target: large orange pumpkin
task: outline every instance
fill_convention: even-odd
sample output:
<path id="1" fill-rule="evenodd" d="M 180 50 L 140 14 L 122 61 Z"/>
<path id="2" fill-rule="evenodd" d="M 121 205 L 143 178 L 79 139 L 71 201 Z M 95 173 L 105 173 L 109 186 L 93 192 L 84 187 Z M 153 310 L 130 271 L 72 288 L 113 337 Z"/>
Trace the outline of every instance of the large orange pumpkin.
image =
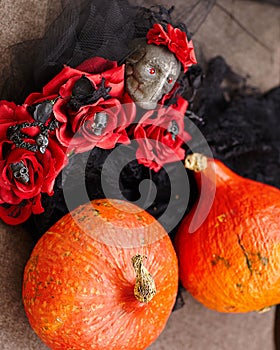
<path id="1" fill-rule="evenodd" d="M 123 201 L 102 199 L 93 201 L 80 207 L 64 217 L 43 235 L 35 247 L 25 268 L 23 286 L 23 300 L 26 312 L 31 325 L 40 338 L 52 349 L 111 349 L 145 349 L 156 339 L 163 329 L 172 310 L 177 293 L 178 275 L 177 258 L 170 239 L 162 227 L 151 215 L 132 204 Z"/>
<path id="2" fill-rule="evenodd" d="M 214 201 L 206 220 L 201 223 L 205 214 L 203 205 L 199 207 L 195 206 L 192 211 L 183 221 L 175 238 L 175 246 L 178 254 L 180 278 L 184 287 L 199 301 L 209 308 L 223 312 L 246 312 L 264 309 L 280 302 L 280 191 L 273 187 L 238 176 L 218 160 L 208 159 L 208 168 L 195 174 L 199 186 L 204 179 L 204 190 L 203 197 L 207 197 L 207 188 L 212 189 L 215 184 L 213 176 L 213 168 L 216 176 L 216 191 Z M 192 232 L 192 227 L 196 227 L 196 231 Z"/>

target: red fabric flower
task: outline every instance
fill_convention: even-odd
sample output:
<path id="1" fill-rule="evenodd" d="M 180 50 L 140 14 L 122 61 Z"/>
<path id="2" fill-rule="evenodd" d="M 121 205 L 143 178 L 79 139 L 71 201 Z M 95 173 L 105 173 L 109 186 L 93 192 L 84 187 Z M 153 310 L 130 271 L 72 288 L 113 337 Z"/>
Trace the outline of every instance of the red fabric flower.
<path id="1" fill-rule="evenodd" d="M 39 149 L 38 142 L 38 136 L 42 136 L 42 127 L 45 128 L 48 124 L 39 123 L 35 121 L 25 107 L 16 105 L 12 102 L 2 101 L 0 103 L 0 179 L 0 218 L 7 223 L 16 224 L 23 222 L 33 213 L 39 213 L 43 211 L 40 201 L 42 191 L 52 196 L 54 182 L 58 174 L 66 164 L 67 160 L 64 150 L 54 137 L 54 131 L 49 130 L 44 134 L 47 141 L 46 147 Z"/>
<path id="2" fill-rule="evenodd" d="M 56 177 L 66 163 L 66 159 L 65 152 L 52 136 L 50 131 L 47 135 L 48 144 L 42 153 L 37 146 L 36 139 L 41 132 L 41 128 L 34 124 L 34 120 L 24 107 L 17 106 L 13 103 L 2 101 L 0 104 L 0 162 L 0 203 L 18 204 L 24 199 L 30 199 L 37 196 L 41 191 L 51 195 L 53 190 L 53 184 Z M 19 127 L 19 144 L 15 144 L 13 127 Z M 33 151 L 23 148 L 27 145 L 37 147 L 38 150 Z M 22 179 L 24 172 L 28 173 L 29 180 L 25 183 Z M 17 169 L 18 167 L 25 168 L 21 172 Z M 17 174 L 18 178 L 13 175 Z"/>
<path id="3" fill-rule="evenodd" d="M 118 63 L 116 61 L 112 61 L 105 59 L 101 57 L 93 57 L 84 61 L 78 66 L 75 68 L 81 71 L 86 72 L 92 74 L 97 74 L 113 69 L 118 67 Z"/>
<path id="4" fill-rule="evenodd" d="M 190 66 L 197 63 L 194 51 L 193 42 L 188 40 L 185 32 L 182 31 L 178 28 L 174 28 L 171 24 L 167 24 L 167 33 L 164 29 L 160 24 L 156 23 L 147 33 L 147 43 L 150 44 L 160 45 L 164 45 L 173 53 L 174 53 L 177 58 L 183 65 L 184 72 L 186 72 Z"/>
<path id="5" fill-rule="evenodd" d="M 191 138 L 189 134 L 184 129 L 184 116 L 188 103 L 182 97 L 177 100 L 177 105 L 168 107 L 160 106 L 157 111 L 148 111 L 142 118 L 136 126 L 134 130 L 134 137 L 139 145 L 136 155 L 138 162 L 152 169 L 157 172 L 161 169 L 164 164 L 184 159 L 185 155 L 185 151 L 181 146 Z"/>
<path id="6" fill-rule="evenodd" d="M 117 62 L 105 60 L 104 58 L 95 57 L 84 62 L 76 69 L 67 66 L 48 83 L 44 87 L 41 93 L 31 93 L 25 101 L 26 106 L 43 101 L 47 99 L 52 100 L 60 96 L 60 92 L 63 91 L 63 96 L 68 98 L 71 97 L 73 87 L 76 81 L 85 75 L 93 84 L 95 88 L 101 83 L 102 78 L 105 78 L 107 86 L 111 88 L 110 95 L 117 98 L 123 95 L 124 83 L 124 65 L 118 67 Z M 84 70 L 79 69 L 79 67 L 83 68 Z"/>
<path id="7" fill-rule="evenodd" d="M 27 220 L 31 215 L 32 214 L 40 214 L 45 211 L 44 210 L 41 203 L 41 194 L 40 194 L 35 197 L 31 199 L 27 200 L 24 200 L 20 203 L 16 205 L 4 204 L 0 205 L 0 218 L 7 224 L 12 225 L 16 225 L 21 224 Z"/>
<path id="8" fill-rule="evenodd" d="M 57 99 L 53 107 L 53 112 L 54 116 L 59 123 L 59 127 L 56 133 L 57 138 L 64 147 L 69 147 L 68 151 L 83 152 L 91 149 L 95 146 L 108 149 L 114 147 L 116 143 L 129 143 L 129 139 L 126 134 L 125 130 L 126 126 L 132 122 L 135 116 L 135 108 L 134 104 L 124 92 L 124 65 L 118 67 L 117 62 L 108 61 L 102 58 L 94 58 L 86 61 L 78 67 L 84 69 L 82 70 L 66 67 L 50 82 L 44 87 L 42 93 L 31 94 L 24 103 L 31 105 L 47 100 L 52 100 Z M 89 95 L 89 99 L 76 108 L 71 107 L 71 101 L 75 87 L 82 78 L 86 79 L 95 91 L 101 88 L 104 82 L 104 88 L 108 90 L 109 98 L 100 97 L 96 100 L 91 101 Z M 103 128 L 102 133 L 98 132 L 94 134 L 93 130 L 96 114 L 103 112 L 107 114 L 106 128 Z M 125 108 L 124 103 L 130 103 Z"/>
<path id="9" fill-rule="evenodd" d="M 42 192 L 52 195 L 53 193 L 53 187 L 55 179 L 66 163 L 66 159 L 65 154 L 61 148 L 54 142 L 50 142 L 43 155 L 40 151 L 34 152 L 17 147 L 10 142 L 6 142 L 1 144 L 0 153 L 0 171 L 1 175 L 0 180 L 0 203 L 18 204 L 24 199 L 30 199 Z"/>
<path id="10" fill-rule="evenodd" d="M 23 122 L 33 122 L 34 120 L 25 108 L 21 106 L 17 106 L 15 103 L 3 100 L 0 103 L 0 143 L 7 140 L 7 132 L 9 127 Z"/>
<path id="11" fill-rule="evenodd" d="M 128 125 L 133 122 L 136 112 L 135 105 L 130 98 L 126 95 L 121 100 L 114 98 L 106 100 L 101 100 L 91 105 L 87 105 L 80 108 L 77 112 L 69 110 L 65 114 L 65 103 L 63 99 L 58 100 L 54 107 L 54 111 L 56 118 L 59 122 L 60 126 L 57 132 L 57 137 L 64 146 L 68 147 L 68 152 L 82 153 L 89 150 L 96 146 L 105 149 L 111 149 L 115 147 L 116 143 L 128 144 L 130 141 L 125 130 Z M 103 127 L 95 132 L 93 127 L 101 125 L 100 114 L 104 116 L 105 112 L 105 120 L 103 120 Z"/>

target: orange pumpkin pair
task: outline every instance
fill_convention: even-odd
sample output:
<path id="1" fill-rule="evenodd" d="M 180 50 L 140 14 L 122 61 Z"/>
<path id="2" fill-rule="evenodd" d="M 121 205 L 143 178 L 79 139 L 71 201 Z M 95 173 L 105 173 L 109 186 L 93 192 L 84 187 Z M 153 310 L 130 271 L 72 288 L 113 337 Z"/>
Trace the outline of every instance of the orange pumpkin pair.
<path id="1" fill-rule="evenodd" d="M 127 349 L 142 350 L 149 346 L 162 331 L 173 307 L 177 291 L 178 272 L 176 255 L 168 235 L 157 221 L 144 211 L 127 202 L 103 199 L 83 205 L 57 222 L 38 242 L 25 268 L 23 288 L 23 299 L 26 312 L 32 327 L 44 342 L 52 349 Z M 208 168 L 195 174 L 199 185 L 203 182 L 203 195 L 206 200 L 196 205 L 183 221 L 175 238 L 175 244 L 179 260 L 180 279 L 187 290 L 198 300 L 209 308 L 224 312 L 245 312 L 263 309 L 280 302 L 280 198 L 278 189 L 238 176 L 217 160 L 208 160 Z M 216 188 L 213 205 L 207 213 L 207 195 Z"/>

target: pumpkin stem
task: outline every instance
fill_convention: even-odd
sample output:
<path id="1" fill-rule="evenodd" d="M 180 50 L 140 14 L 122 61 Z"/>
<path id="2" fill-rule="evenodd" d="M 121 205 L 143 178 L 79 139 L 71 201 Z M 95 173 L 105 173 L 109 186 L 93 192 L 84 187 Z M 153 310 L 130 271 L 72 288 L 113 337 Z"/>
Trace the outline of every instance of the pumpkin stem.
<path id="1" fill-rule="evenodd" d="M 147 259 L 147 256 L 138 254 L 132 257 L 132 262 L 136 275 L 136 282 L 134 288 L 134 295 L 137 300 L 141 302 L 148 303 L 153 298 L 156 293 L 156 289 L 154 280 L 152 276 L 144 266 L 143 263 L 143 259 Z"/>
<path id="2" fill-rule="evenodd" d="M 202 154 L 198 153 L 194 153 L 189 155 L 185 158 L 185 168 L 196 172 L 200 172 L 206 169 L 208 165 L 207 158 L 207 157 Z"/>
<path id="3" fill-rule="evenodd" d="M 272 308 L 272 306 L 268 306 L 266 307 L 265 307 L 259 310 L 256 311 L 259 313 L 264 313 L 270 311 Z"/>

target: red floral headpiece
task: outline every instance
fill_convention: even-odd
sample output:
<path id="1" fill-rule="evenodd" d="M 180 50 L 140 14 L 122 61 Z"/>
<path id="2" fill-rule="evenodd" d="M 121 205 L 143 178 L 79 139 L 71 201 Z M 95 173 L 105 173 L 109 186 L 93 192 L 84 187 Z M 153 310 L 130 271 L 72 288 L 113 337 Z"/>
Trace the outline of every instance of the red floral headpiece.
<path id="1" fill-rule="evenodd" d="M 174 28 L 172 25 L 168 24 L 167 27 L 167 33 L 164 29 L 160 24 L 156 23 L 147 33 L 147 44 L 163 45 L 167 46 L 168 50 L 175 54 L 177 58 L 183 65 L 184 72 L 186 72 L 190 66 L 197 63 L 195 55 L 192 41 L 187 39 L 186 33 L 182 31 L 178 28 Z"/>

